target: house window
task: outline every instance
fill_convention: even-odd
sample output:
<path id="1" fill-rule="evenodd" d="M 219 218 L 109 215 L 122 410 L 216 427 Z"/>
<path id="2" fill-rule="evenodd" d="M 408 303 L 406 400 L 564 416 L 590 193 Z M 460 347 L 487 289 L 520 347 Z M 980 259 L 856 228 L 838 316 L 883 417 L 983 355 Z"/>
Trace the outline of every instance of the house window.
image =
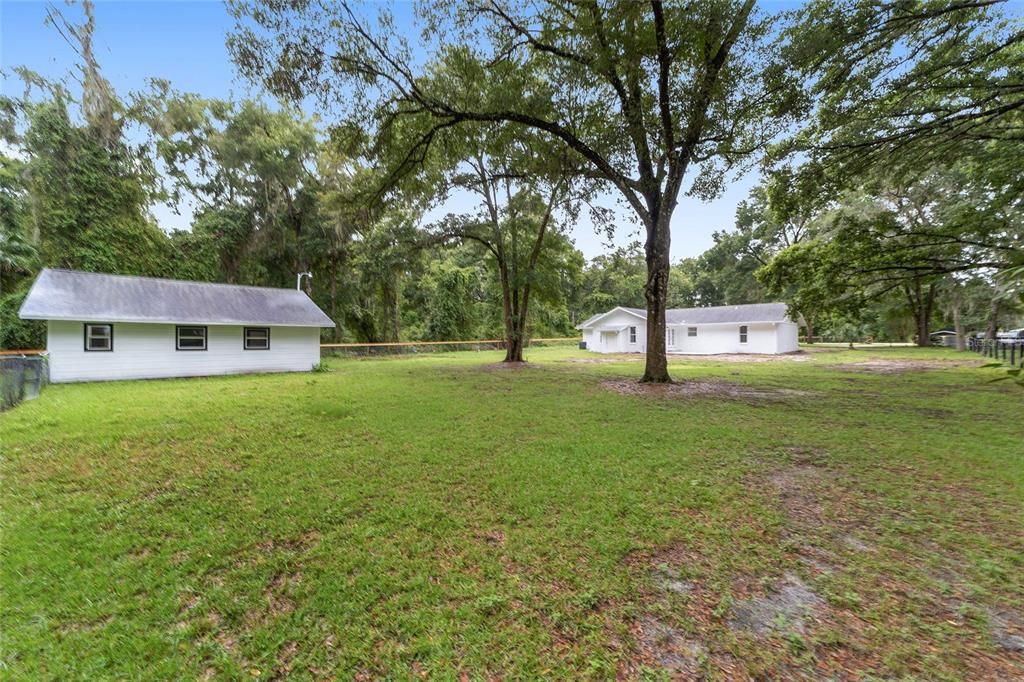
<path id="1" fill-rule="evenodd" d="M 688 337 L 696 337 L 697 335 L 697 327 L 688 327 L 687 329 L 687 333 Z"/>
<path id="2" fill-rule="evenodd" d="M 744 325 L 739 327 L 739 341 L 744 344 L 747 343 L 748 337 L 748 326 Z"/>
<path id="3" fill-rule="evenodd" d="M 180 351 L 203 351 L 207 350 L 207 327 L 203 326 L 178 326 L 176 329 L 176 349 Z"/>
<path id="4" fill-rule="evenodd" d="M 634 345 L 637 341 L 637 329 L 634 325 L 629 328 L 629 342 Z"/>
<path id="5" fill-rule="evenodd" d="M 270 344 L 270 328 L 261 328 L 245 327 L 243 333 L 245 350 L 269 350 Z"/>
<path id="6" fill-rule="evenodd" d="M 109 352 L 113 350 L 113 333 L 111 324 L 84 324 L 84 347 L 85 351 L 102 351 Z"/>
<path id="7" fill-rule="evenodd" d="M 670 328 L 666 330 L 666 345 L 670 347 L 675 346 L 675 328 Z"/>

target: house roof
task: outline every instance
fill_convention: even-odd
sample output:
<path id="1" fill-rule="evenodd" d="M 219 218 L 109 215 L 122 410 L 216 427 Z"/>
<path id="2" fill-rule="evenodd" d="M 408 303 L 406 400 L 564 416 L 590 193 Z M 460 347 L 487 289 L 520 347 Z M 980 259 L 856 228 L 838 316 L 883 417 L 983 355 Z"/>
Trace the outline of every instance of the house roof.
<path id="1" fill-rule="evenodd" d="M 592 328 L 601 319 L 617 311 L 623 311 L 633 315 L 641 319 L 646 320 L 646 310 L 618 306 L 611 310 L 594 315 L 576 326 L 576 329 Z"/>
<path id="2" fill-rule="evenodd" d="M 158 323 L 200 323 L 214 325 L 242 324 L 276 326 L 335 327 L 334 322 L 303 292 L 298 290 L 234 285 L 51 269 L 44 269 L 37 278 L 18 313 L 24 319 Z"/>
<path id="3" fill-rule="evenodd" d="M 692 324 L 769 323 L 792 321 L 787 314 L 787 307 L 785 303 L 762 303 L 756 304 L 694 308 L 685 308 L 667 309 L 666 314 L 666 323 L 670 325 Z M 594 316 L 576 328 L 592 328 L 599 319 L 617 310 L 622 310 L 646 320 L 646 309 L 619 307 L 609 312 Z"/>

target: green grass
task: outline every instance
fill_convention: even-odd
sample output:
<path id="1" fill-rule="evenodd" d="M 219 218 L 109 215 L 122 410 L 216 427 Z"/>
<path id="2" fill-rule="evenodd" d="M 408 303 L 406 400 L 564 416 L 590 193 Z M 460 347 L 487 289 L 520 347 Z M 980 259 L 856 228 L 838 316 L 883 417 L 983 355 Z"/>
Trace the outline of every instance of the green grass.
<path id="1" fill-rule="evenodd" d="M 756 397 L 621 394 L 604 383 L 640 375 L 636 357 L 600 358 L 574 349 L 533 349 L 528 369 L 493 369 L 499 354 L 470 352 L 392 359 L 330 360 L 328 373 L 50 386 L 40 398 L 0 415 L 2 540 L 0 674 L 7 679 L 224 678 L 556 678 L 667 677 L 680 671 L 680 639 L 697 646 L 681 664 L 714 678 L 856 676 L 950 679 L 1024 676 L 1024 655 L 999 646 L 998 620 L 1011 636 L 1024 607 L 1024 398 L 1010 386 L 990 384 L 977 356 L 942 350 L 894 349 L 815 352 L 804 361 L 730 362 L 713 358 L 672 360 L 674 378 L 793 391 Z M 798 577 L 822 602 L 801 633 L 778 617 L 778 631 L 763 637 L 734 626 L 735 605 L 771 592 L 784 572 Z M 866 360 L 935 364 L 886 374 L 849 367 Z M 688 581 L 685 592 L 664 589 L 664 574 Z"/>

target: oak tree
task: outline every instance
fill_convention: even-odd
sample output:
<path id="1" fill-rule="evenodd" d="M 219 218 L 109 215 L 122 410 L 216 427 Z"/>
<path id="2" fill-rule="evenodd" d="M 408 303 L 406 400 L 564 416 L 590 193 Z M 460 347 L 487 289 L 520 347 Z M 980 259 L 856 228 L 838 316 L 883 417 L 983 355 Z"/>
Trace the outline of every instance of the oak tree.
<path id="1" fill-rule="evenodd" d="M 298 100 L 313 97 L 382 140 L 403 118 L 428 116 L 432 123 L 420 136 L 406 140 L 401 162 L 391 169 L 388 177 L 400 177 L 421 162 L 441 131 L 466 124 L 505 123 L 542 134 L 551 146 L 577 155 L 583 162 L 580 178 L 599 179 L 613 190 L 644 226 L 647 276 L 644 287 L 648 324 L 645 382 L 669 382 L 665 350 L 665 313 L 669 280 L 672 219 L 682 190 L 708 198 L 719 193 L 726 172 L 747 162 L 793 120 L 804 104 L 798 82 L 774 48 L 778 19 L 759 10 L 753 0 L 715 0 L 686 4 L 625 1 L 602 3 L 592 1 L 529 3 L 504 0 L 434 3 L 417 8 L 417 44 L 386 9 L 375 15 L 352 3 L 280 3 L 257 0 L 237 0 L 230 5 L 239 22 L 228 44 L 243 73 L 266 84 L 274 93 Z"/>

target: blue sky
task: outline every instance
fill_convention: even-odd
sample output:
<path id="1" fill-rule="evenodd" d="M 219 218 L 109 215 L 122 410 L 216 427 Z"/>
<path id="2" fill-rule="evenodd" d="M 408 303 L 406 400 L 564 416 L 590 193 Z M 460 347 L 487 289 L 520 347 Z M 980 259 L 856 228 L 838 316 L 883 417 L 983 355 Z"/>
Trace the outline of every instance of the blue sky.
<path id="1" fill-rule="evenodd" d="M 144 88 L 148 77 L 168 78 L 176 89 L 210 97 L 235 98 L 260 95 L 237 75 L 225 47 L 225 37 L 233 22 L 222 3 L 212 0 L 146 0 L 122 1 L 100 0 L 96 6 L 95 51 L 106 76 L 121 94 Z M 44 24 L 48 3 L 34 0 L 0 0 L 0 70 L 23 64 L 47 77 L 60 78 L 67 74 L 75 62 L 75 54 L 54 29 Z M 751 175 L 731 181 L 722 197 L 709 203 L 683 196 L 673 220 L 672 260 L 700 254 L 712 244 L 711 232 L 732 227 L 736 204 L 746 197 L 758 178 Z M 607 251 L 608 246 L 583 223 L 571 232 L 578 248 L 589 258 Z M 164 229 L 188 227 L 189 215 L 177 215 L 168 207 L 156 207 L 153 213 Z M 623 219 L 615 241 L 622 244 L 638 238 L 635 227 Z M 20 90 L 20 83 L 7 79 L 0 86 L 5 93 L 14 94 Z M 52 4 L 76 18 L 78 10 L 56 0 Z"/>

